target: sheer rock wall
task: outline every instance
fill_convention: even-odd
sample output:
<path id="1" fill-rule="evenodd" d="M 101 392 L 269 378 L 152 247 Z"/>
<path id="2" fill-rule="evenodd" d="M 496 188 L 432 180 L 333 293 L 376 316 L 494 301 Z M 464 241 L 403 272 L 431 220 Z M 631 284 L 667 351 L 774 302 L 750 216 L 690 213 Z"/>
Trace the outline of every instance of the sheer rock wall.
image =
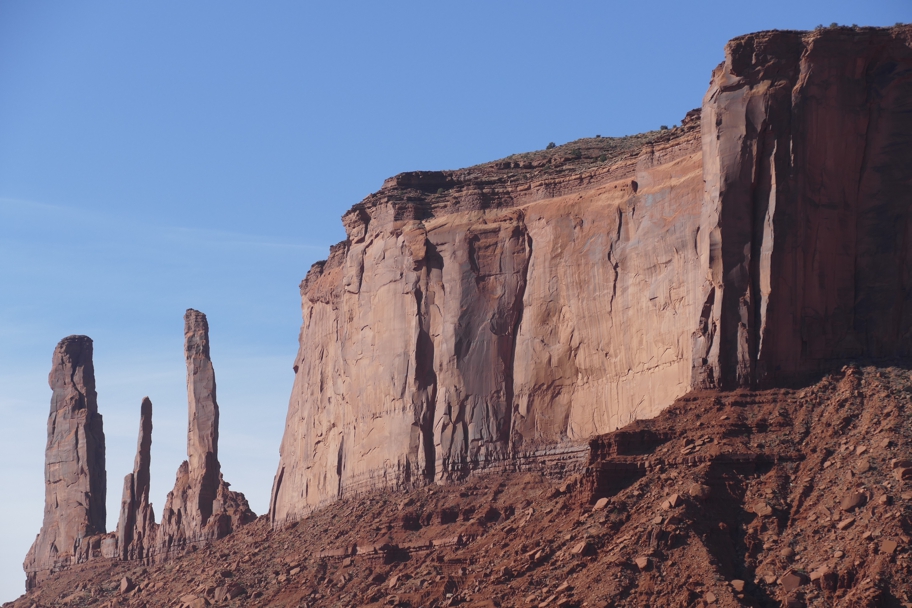
<path id="1" fill-rule="evenodd" d="M 681 127 L 637 141 L 636 149 L 623 148 L 627 140 L 589 140 L 458 171 L 405 173 L 394 177 L 343 217 L 348 239 L 332 248 L 328 259 L 313 266 L 301 286 L 303 319 L 295 378 L 269 511 L 276 526 L 298 518 L 344 494 L 385 486 L 400 487 L 446 480 L 491 467 L 523 468 L 638 418 L 652 416 L 693 387 L 755 386 L 787 382 L 853 357 L 908 356 L 910 346 L 910 197 L 912 193 L 912 70 L 909 26 L 888 29 L 834 28 L 812 32 L 765 32 L 734 39 L 726 48 L 726 60 L 715 71 L 701 111 L 690 113 Z"/>
<path id="2" fill-rule="evenodd" d="M 912 227 L 912 52 L 909 25 L 888 30 L 840 28 L 811 33 L 769 32 L 736 38 L 726 46 L 726 61 L 716 69 L 703 104 L 705 200 L 700 233 L 701 265 L 708 273 L 701 292 L 705 307 L 694 342 L 694 384 L 727 388 L 773 384 L 829 368 L 837 361 L 860 357 L 904 357 L 912 354 Z"/>
<path id="3" fill-rule="evenodd" d="M 294 519 L 344 493 L 385 485 L 405 486 L 449 479 L 491 466 L 513 467 L 520 456 L 531 459 L 613 429 L 638 416 L 651 416 L 690 385 L 690 334 L 682 325 L 695 316 L 695 288 L 699 285 L 694 234 L 699 223 L 702 182 L 698 121 L 693 116 L 679 132 L 611 163 L 535 181 L 512 181 L 493 170 L 489 185 L 478 188 L 474 176 L 461 174 L 406 174 L 395 178 L 344 217 L 349 240 L 333 248 L 329 260 L 314 267 L 302 284 L 304 319 L 296 377 L 270 510 L 275 521 Z M 439 190 L 442 182 L 449 191 L 412 202 L 417 190 Z"/>

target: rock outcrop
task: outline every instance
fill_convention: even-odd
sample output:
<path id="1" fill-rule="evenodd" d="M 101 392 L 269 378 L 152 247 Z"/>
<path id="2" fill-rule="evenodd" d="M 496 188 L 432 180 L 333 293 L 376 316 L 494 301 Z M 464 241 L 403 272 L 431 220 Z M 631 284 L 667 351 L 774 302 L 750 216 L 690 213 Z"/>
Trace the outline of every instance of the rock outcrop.
<path id="1" fill-rule="evenodd" d="M 303 319 L 295 379 L 270 507 L 275 525 L 300 517 L 342 495 L 382 486 L 403 487 L 450 480 L 484 468 L 525 468 L 637 418 L 652 417 L 691 388 L 778 385 L 833 366 L 846 358 L 908 356 L 912 337 L 912 233 L 912 27 L 838 28 L 809 32 L 767 32 L 734 39 L 726 48 L 726 62 L 717 68 L 701 111 L 691 112 L 679 128 L 623 139 L 593 138 L 460 171 L 406 173 L 395 177 L 343 216 L 348 239 L 332 248 L 328 260 L 314 265 L 301 285 Z"/>
<path id="2" fill-rule="evenodd" d="M 133 471 L 125 476 L 117 531 L 105 533 L 105 505 L 106 483 L 104 435 L 96 397 L 91 338 L 73 335 L 61 341 L 55 349 L 49 383 L 53 391 L 46 454 L 46 496 L 43 526 L 24 563 L 29 591 L 54 573 L 80 563 L 99 560 L 138 561 L 148 565 L 167 561 L 226 535 L 256 518 L 243 494 L 231 491 L 222 477 L 218 457 L 218 409 L 214 371 L 210 357 L 207 319 L 203 313 L 188 309 L 185 318 L 185 350 L 188 374 L 188 460 L 180 465 L 174 490 L 168 495 L 161 524 L 157 525 L 149 496 L 152 431 L 152 401 L 146 396 L 141 403 L 139 435 Z"/>
<path id="3" fill-rule="evenodd" d="M 146 397 L 142 400 L 139 434 L 133 472 L 125 476 L 120 515 L 116 534 L 119 559 L 127 560 L 142 560 L 149 557 L 153 548 L 157 530 L 153 509 L 149 499 L 152 432 L 152 404 L 150 398 Z"/>
<path id="4" fill-rule="evenodd" d="M 156 540 L 155 560 L 167 559 L 168 555 L 223 537 L 239 526 L 255 519 L 243 494 L 229 491 L 229 484 L 222 479 L 218 457 L 218 432 L 219 410 L 216 398 L 216 386 L 214 370 L 210 358 L 208 324 L 205 314 L 189 308 L 185 315 L 185 352 L 187 367 L 188 407 L 188 459 L 180 465 L 173 490 L 168 494 Z"/>
<path id="5" fill-rule="evenodd" d="M 860 357 L 904 357 L 912 353 L 912 146 L 912 56 L 909 27 L 885 30 L 841 28 L 812 33 L 770 32 L 736 38 L 726 46 L 726 61 L 715 70 L 703 106 L 703 152 L 706 193 L 699 233 L 700 264 L 708 276 L 701 291 L 703 308 L 694 348 L 694 385 L 729 387 L 773 384 L 830 368 L 838 361 Z"/>
<path id="6" fill-rule="evenodd" d="M 582 141 L 578 150 L 561 149 L 455 173 L 399 175 L 343 218 L 350 239 L 333 248 L 329 261 L 315 265 L 301 286 L 304 316 L 295 382 L 270 510 L 276 523 L 294 519 L 342 494 L 382 485 L 405 486 L 457 478 L 480 468 L 517 466 L 615 428 L 637 417 L 652 416 L 690 386 L 691 325 L 698 313 L 697 289 L 702 278 L 695 244 L 703 192 L 698 114 L 673 133 L 655 133 L 637 142 L 600 138 Z"/>
<path id="7" fill-rule="evenodd" d="M 52 394 L 47 436 L 45 471 L 45 507 L 42 527 L 24 562 L 27 578 L 26 589 L 32 589 L 52 572 L 86 559 L 90 543 L 87 538 L 106 533 L 106 494 L 105 441 L 102 416 L 98 412 L 93 360 L 93 341 L 86 336 L 70 336 L 61 340 L 54 351 L 49 381 Z"/>

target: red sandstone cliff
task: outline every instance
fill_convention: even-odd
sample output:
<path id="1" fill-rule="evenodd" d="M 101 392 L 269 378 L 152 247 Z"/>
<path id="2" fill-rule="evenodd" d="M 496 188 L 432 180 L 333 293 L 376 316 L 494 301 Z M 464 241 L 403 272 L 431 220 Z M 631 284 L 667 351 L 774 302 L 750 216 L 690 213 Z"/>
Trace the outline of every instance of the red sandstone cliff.
<path id="1" fill-rule="evenodd" d="M 694 348 L 694 385 L 730 387 L 768 384 L 832 367 L 835 361 L 856 357 L 905 357 L 912 353 L 912 126 L 912 52 L 909 27 L 885 31 L 842 28 L 811 33 L 771 32 L 736 38 L 726 46 L 726 61 L 715 70 L 703 106 L 703 170 L 706 189 L 699 234 L 700 264 L 708 278 L 701 289 L 703 308 Z"/>
<path id="2" fill-rule="evenodd" d="M 889 603 L 908 591 L 909 481 L 908 369 L 847 367 L 806 391 L 695 391 L 658 419 L 592 440 L 637 418 L 652 417 L 691 389 L 749 388 L 795 382 L 852 358 L 899 359 L 908 366 L 912 181 L 912 26 L 753 34 L 729 42 L 700 111 L 690 112 L 680 128 L 625 138 L 595 138 L 458 171 L 401 173 L 344 215 L 348 238 L 311 269 L 301 286 L 303 319 L 295 381 L 270 508 L 270 518 L 210 550 L 195 552 L 253 519 L 245 500 L 221 479 L 217 448 L 219 414 L 205 316 L 191 309 L 185 318 L 189 418 L 188 451 L 158 526 L 148 500 L 152 402 L 143 401 L 135 470 L 126 477 L 118 532 L 104 535 L 104 451 L 88 337 L 69 337 L 55 350 L 46 465 L 47 495 L 44 525 L 25 562 L 31 599 L 93 603 L 113 594 L 106 572 L 127 572 L 133 559 L 153 568 L 152 581 L 123 579 L 117 603 L 204 605 L 246 595 L 288 605 L 382 598 L 383 572 L 352 567 L 352 558 L 393 561 L 469 544 L 461 559 L 434 555 L 432 564 L 476 563 L 507 543 L 513 556 L 494 578 L 490 564 L 430 583 L 425 571 L 406 568 L 388 582 L 422 605 L 454 605 L 492 584 L 502 587 L 493 606 L 515 600 L 516 579 L 530 573 L 528 603 L 573 605 L 571 579 L 580 597 L 626 605 L 751 601 Z M 505 471 L 453 496 L 441 492 L 438 515 L 418 514 L 435 491 L 413 491 L 396 509 L 402 546 L 371 503 L 314 518 L 296 533 L 270 531 L 341 497 L 376 488 L 403 488 L 457 480 L 479 470 Z M 580 471 L 549 494 L 510 470 Z M 538 518 L 535 547 L 512 525 L 490 527 L 516 514 L 515 503 L 527 506 L 518 528 Z M 187 576 L 218 572 L 187 595 Z M 282 588 L 297 575 L 324 590 Z M 580 538 L 571 530 L 612 504 Z M 328 579 L 329 561 L 339 558 L 338 589 Z M 462 517 L 456 536 L 435 535 Z M 71 582 L 97 567 L 92 584 Z M 664 577 L 690 587 L 681 597 Z M 185 560 L 177 568 L 153 566 L 171 559 Z M 53 575 L 47 594 L 35 585 Z"/>
<path id="3" fill-rule="evenodd" d="M 303 318 L 295 380 L 270 507 L 274 524 L 293 520 L 345 494 L 382 486 L 399 487 L 446 481 L 487 467 L 518 468 L 568 456 L 585 439 L 658 412 L 693 387 L 753 386 L 789 382 L 852 357 L 908 356 L 910 340 L 912 160 L 912 34 L 906 27 L 760 33 L 732 40 L 701 108 L 675 131 L 621 139 L 593 139 L 460 171 L 407 173 L 392 178 L 343 217 L 348 237 L 311 269 L 301 286 Z"/>

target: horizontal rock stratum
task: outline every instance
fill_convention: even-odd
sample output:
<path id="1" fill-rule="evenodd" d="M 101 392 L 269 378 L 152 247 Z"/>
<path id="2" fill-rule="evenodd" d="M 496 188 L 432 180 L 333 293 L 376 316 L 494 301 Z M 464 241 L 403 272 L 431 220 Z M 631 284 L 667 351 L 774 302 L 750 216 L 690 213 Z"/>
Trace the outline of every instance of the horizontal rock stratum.
<path id="1" fill-rule="evenodd" d="M 379 487 L 403 487 L 450 480 L 487 468 L 524 468 L 571 451 L 572 446 L 641 417 L 652 417 L 692 388 L 760 387 L 794 382 L 853 358 L 907 357 L 912 346 L 912 217 L 912 27 L 835 28 L 810 32 L 765 32 L 732 39 L 699 111 L 690 112 L 679 128 L 625 138 L 595 138 L 458 171 L 398 174 L 343 216 L 348 239 L 332 248 L 328 260 L 315 264 L 301 285 L 303 320 L 292 396 L 269 510 L 275 526 L 296 519 L 343 495 Z"/>

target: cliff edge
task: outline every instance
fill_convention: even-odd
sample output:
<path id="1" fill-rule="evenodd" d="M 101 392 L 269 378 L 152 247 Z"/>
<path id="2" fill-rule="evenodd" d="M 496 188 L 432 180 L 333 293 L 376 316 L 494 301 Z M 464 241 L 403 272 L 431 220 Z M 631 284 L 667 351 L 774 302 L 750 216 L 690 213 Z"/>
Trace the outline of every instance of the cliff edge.
<path id="1" fill-rule="evenodd" d="M 477 470 L 570 467 L 588 438 L 658 413 L 690 389 L 776 386 L 811 377 L 853 358 L 907 357 L 912 343 L 910 217 L 912 201 L 912 27 L 834 28 L 809 32 L 765 32 L 737 38 L 727 44 L 725 62 L 715 70 L 701 110 L 690 113 L 679 128 L 626 138 L 594 138 L 457 171 L 416 172 L 397 175 L 343 216 L 348 239 L 332 248 L 328 260 L 315 264 L 301 285 L 303 319 L 292 394 L 270 508 L 272 523 L 280 526 L 344 495 L 381 487 L 408 487 L 461 478 Z"/>

